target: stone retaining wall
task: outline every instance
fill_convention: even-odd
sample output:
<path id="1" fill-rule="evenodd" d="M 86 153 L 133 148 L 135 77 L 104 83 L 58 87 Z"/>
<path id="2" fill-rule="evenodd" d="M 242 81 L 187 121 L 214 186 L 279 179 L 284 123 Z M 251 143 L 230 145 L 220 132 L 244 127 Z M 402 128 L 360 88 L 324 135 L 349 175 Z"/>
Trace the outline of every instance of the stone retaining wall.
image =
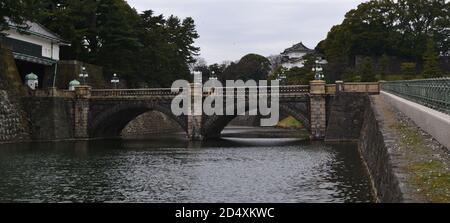
<path id="1" fill-rule="evenodd" d="M 328 120 L 325 142 L 345 142 L 352 141 L 357 142 L 359 139 L 364 116 L 364 111 L 366 108 L 364 102 L 365 98 L 362 94 L 352 93 L 347 93 L 343 92 L 338 94 L 331 100 L 328 101 L 330 102 L 329 111 L 327 112 Z"/>
<path id="2" fill-rule="evenodd" d="M 0 44 L 0 143 L 3 142 L 15 141 L 19 140 L 28 139 L 28 124 L 25 113 L 21 107 L 20 98 L 24 96 L 27 93 L 24 87 L 19 74 L 12 54 L 10 50 L 3 48 Z"/>
<path id="3" fill-rule="evenodd" d="M 20 114 L 17 108 L 9 99 L 7 92 L 3 90 L 0 90 L 0 142 L 13 141 L 27 138 L 27 134 L 22 122 Z"/>
<path id="4" fill-rule="evenodd" d="M 28 115 L 28 119 L 30 122 L 31 138 L 34 140 L 55 140 L 72 139 L 74 136 L 73 120 L 74 122 L 73 105 L 74 105 L 73 100 L 65 98 L 51 97 L 42 97 L 38 98 L 30 97 L 25 97 L 23 101 L 24 108 Z"/>
<path id="5" fill-rule="evenodd" d="M 358 142 L 358 146 L 361 157 L 366 165 L 372 184 L 378 202 L 402 202 L 404 199 L 399 185 L 399 181 L 397 177 L 398 172 L 393 166 L 392 157 L 396 155 L 391 152 L 394 140 L 384 124 L 385 117 L 379 112 L 377 107 L 374 105 L 373 98 L 378 96 L 370 96 L 366 94 L 344 93 L 339 93 L 332 101 L 329 113 L 326 140 L 328 142 L 338 142 L 351 141 Z"/>
<path id="6" fill-rule="evenodd" d="M 364 98 L 364 106 L 365 108 L 364 115 L 358 147 L 363 160 L 366 164 L 368 170 L 372 181 L 376 196 L 379 202 L 403 202 L 403 196 L 401 192 L 396 170 L 394 169 L 392 159 L 393 155 L 391 151 L 394 147 L 394 140 L 384 124 L 384 118 L 382 114 L 374 104 L 372 97 L 366 96 Z"/>

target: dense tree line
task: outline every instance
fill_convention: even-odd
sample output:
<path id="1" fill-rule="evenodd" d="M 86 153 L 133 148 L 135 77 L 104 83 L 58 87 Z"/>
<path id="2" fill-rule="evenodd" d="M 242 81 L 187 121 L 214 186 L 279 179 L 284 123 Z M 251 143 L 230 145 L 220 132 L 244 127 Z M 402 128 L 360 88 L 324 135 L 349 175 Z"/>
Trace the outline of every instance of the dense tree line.
<path id="1" fill-rule="evenodd" d="M 228 66 L 226 68 L 222 73 L 219 78 L 221 81 L 232 80 L 253 80 L 257 81 L 262 80 L 266 80 L 270 70 L 270 61 L 263 56 L 256 54 L 249 54 L 242 57 L 237 63 L 233 62 Z"/>
<path id="2" fill-rule="evenodd" d="M 261 55 L 255 54 L 247 54 L 238 61 L 234 62 L 224 62 L 221 64 L 213 64 L 208 66 L 203 59 L 199 59 L 197 64 L 195 64 L 193 69 L 196 71 L 201 71 L 203 75 L 203 82 L 207 81 L 211 76 L 217 77 L 219 81 L 225 84 L 226 80 L 245 80 L 243 81 L 252 80 L 258 81 L 261 80 L 267 80 L 269 73 L 271 69 L 269 59 Z"/>
<path id="3" fill-rule="evenodd" d="M 71 47 L 64 47 L 61 52 L 61 58 L 68 60 L 75 59 L 102 66 L 106 77 L 110 77 L 114 73 L 118 73 L 127 83 L 129 87 L 135 87 L 143 84 L 149 86 L 161 86 L 168 87 L 175 79 L 191 79 L 189 64 L 193 62 L 200 49 L 194 46 L 194 42 L 199 36 L 195 28 L 195 24 L 193 18 L 186 18 L 182 20 L 174 16 L 165 17 L 161 15 L 156 15 L 150 10 L 139 13 L 128 5 L 124 0 L 30 0 L 6 0 L 1 3 L 0 30 L 5 26 L 5 18 L 9 17 L 19 24 L 25 19 L 39 22 L 71 43 Z M 30 5 L 34 13 L 23 9 L 30 9 Z"/>
<path id="4" fill-rule="evenodd" d="M 32 16 L 34 9 L 35 11 L 36 0 L 2 0 L 0 3 L 0 31 L 8 29 L 9 25 L 8 18 L 12 22 L 26 28 L 26 24 L 24 23 L 31 14 Z"/>
<path id="5" fill-rule="evenodd" d="M 368 58 L 372 57 L 381 58 L 395 57 L 413 63 L 423 63 L 428 77 L 438 75 L 436 69 L 436 57 L 440 55 L 449 55 L 450 51 L 450 3 L 443 0 L 373 0 L 362 4 L 355 9 L 348 12 L 342 24 L 333 27 L 325 40 L 319 43 L 315 50 L 325 55 L 329 63 L 330 76 L 334 79 L 338 79 L 344 76 L 351 77 L 359 71 L 376 68 L 367 65 L 374 62 Z M 355 57 L 359 55 L 366 56 L 359 68 L 349 69 L 354 66 Z M 383 64 L 380 60 L 377 73 L 383 74 Z"/>

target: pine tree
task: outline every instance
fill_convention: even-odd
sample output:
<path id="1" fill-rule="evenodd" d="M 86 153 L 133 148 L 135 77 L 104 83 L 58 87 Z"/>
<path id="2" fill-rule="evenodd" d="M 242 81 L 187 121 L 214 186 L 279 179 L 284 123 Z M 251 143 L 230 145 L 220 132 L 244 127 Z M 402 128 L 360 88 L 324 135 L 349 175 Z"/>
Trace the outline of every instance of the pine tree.
<path id="1" fill-rule="evenodd" d="M 39 22 L 71 43 L 71 47 L 62 47 L 61 52 L 61 58 L 67 60 L 78 60 L 102 66 L 106 77 L 116 72 L 127 83 L 128 87 L 141 87 L 145 86 L 158 87 L 170 87 L 174 80 L 191 78 L 188 66 L 200 50 L 193 44 L 199 36 L 195 28 L 195 24 L 192 18 L 181 20 L 174 15 L 166 18 L 162 15 L 154 15 L 151 10 L 145 11 L 141 14 L 127 4 L 126 0 L 101 0 L 91 1 L 69 0 L 39 0 L 38 18 Z M 23 0 L 27 1 L 38 1 L 38 0 Z"/>
<path id="2" fill-rule="evenodd" d="M 361 81 L 364 82 L 371 82 L 376 81 L 375 73 L 374 71 L 372 59 L 370 57 L 366 57 L 363 62 L 360 66 L 359 69 L 359 73 L 361 77 Z"/>
<path id="3" fill-rule="evenodd" d="M 403 62 L 405 63 L 401 63 L 401 73 L 404 77 L 405 79 L 409 79 L 414 77 L 416 74 L 416 63 L 412 62 Z"/>
<path id="4" fill-rule="evenodd" d="M 380 73 L 380 75 L 383 80 L 386 76 L 389 69 L 390 59 L 386 54 L 382 54 L 384 55 L 380 58 L 379 64 L 380 68 L 379 67 Z"/>
<path id="5" fill-rule="evenodd" d="M 20 26 L 27 29 L 25 22 L 27 20 L 34 20 L 33 15 L 34 15 L 33 11 L 37 4 L 37 0 L 2 0 L 0 3 L 0 32 L 9 28 L 9 22 L 13 22 L 16 25 Z M 0 36 L 3 35 L 1 32 Z"/>

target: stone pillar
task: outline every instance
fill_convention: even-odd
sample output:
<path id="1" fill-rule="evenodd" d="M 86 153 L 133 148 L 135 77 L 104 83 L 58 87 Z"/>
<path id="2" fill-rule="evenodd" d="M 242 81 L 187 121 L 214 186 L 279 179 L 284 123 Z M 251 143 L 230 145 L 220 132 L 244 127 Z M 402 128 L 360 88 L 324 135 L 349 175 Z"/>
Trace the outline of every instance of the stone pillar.
<path id="1" fill-rule="evenodd" d="M 335 82 L 336 84 L 336 94 L 337 94 L 344 91 L 344 87 L 343 89 L 344 82 L 342 81 L 337 81 Z"/>
<path id="2" fill-rule="evenodd" d="M 191 141 L 199 141 L 203 139 L 202 132 L 202 116 L 203 112 L 202 105 L 203 105 L 202 96 L 203 91 L 202 86 L 200 83 L 194 83 L 192 84 L 191 85 L 191 111 L 187 118 L 188 136 Z"/>
<path id="3" fill-rule="evenodd" d="M 88 126 L 89 104 L 90 93 L 91 87 L 87 86 L 77 86 L 79 87 L 75 87 L 75 93 L 76 95 L 74 109 L 74 137 L 77 138 L 89 138 Z"/>
<path id="4" fill-rule="evenodd" d="M 322 140 L 325 138 L 326 126 L 326 96 L 325 81 L 317 80 L 310 82 L 310 112 L 311 118 L 310 116 L 311 128 L 311 138 L 314 140 Z"/>

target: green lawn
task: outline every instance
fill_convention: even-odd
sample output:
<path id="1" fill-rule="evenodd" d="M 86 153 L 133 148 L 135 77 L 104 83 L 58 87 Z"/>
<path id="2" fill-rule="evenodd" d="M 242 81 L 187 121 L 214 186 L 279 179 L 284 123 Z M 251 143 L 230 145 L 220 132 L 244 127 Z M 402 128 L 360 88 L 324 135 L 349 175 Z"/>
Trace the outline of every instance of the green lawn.
<path id="1" fill-rule="evenodd" d="M 303 128 L 303 127 L 302 123 L 297 120 L 291 116 L 288 117 L 282 120 L 278 123 L 277 127 L 284 128 Z"/>

